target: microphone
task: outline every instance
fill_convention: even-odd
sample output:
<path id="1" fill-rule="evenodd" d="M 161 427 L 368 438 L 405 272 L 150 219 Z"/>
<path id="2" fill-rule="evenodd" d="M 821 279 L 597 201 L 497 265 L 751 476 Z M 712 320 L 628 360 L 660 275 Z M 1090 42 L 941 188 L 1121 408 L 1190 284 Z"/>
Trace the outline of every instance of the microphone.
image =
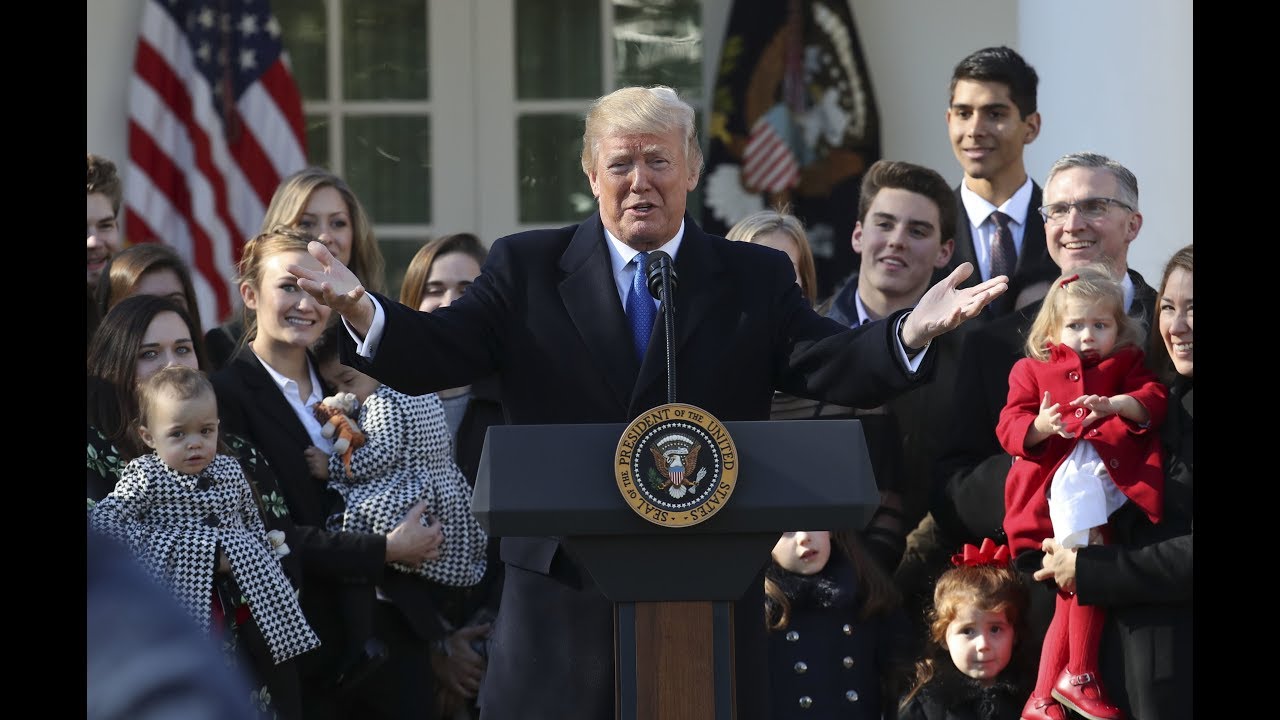
<path id="1" fill-rule="evenodd" d="M 667 276 L 670 289 L 673 295 L 678 283 L 678 279 L 671 256 L 661 251 L 652 251 L 649 256 L 646 267 L 647 287 L 654 298 L 662 302 L 663 274 Z"/>
<path id="2" fill-rule="evenodd" d="M 667 403 L 676 403 L 676 370 L 673 351 L 674 327 L 674 296 L 677 280 L 672 259 L 666 252 L 654 251 L 649 254 L 646 266 L 646 274 L 647 286 L 652 296 L 661 301 L 664 320 L 665 351 L 667 374 Z"/>

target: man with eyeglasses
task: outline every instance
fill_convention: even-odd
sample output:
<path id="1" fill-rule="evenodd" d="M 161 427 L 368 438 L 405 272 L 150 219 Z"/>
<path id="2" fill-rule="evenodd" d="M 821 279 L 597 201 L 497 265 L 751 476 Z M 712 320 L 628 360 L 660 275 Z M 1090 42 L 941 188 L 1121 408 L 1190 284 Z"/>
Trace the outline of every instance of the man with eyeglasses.
<path id="1" fill-rule="evenodd" d="M 1042 201 L 1042 190 L 1025 171 L 1024 148 L 1038 137 L 1042 120 L 1037 108 L 1038 73 L 1016 51 L 1004 46 L 980 49 L 961 60 L 953 70 L 946 120 L 952 150 L 965 175 L 954 191 L 959 217 L 955 239 L 955 250 L 950 261 L 933 275 L 934 283 L 965 261 L 973 263 L 976 270 L 966 282 L 973 284 L 1000 274 L 1010 276 L 1010 289 L 1003 297 L 988 305 L 980 318 L 985 322 L 1044 296 L 1048 285 L 1059 272 L 1045 251 L 1044 230 L 1035 211 Z"/>
<path id="2" fill-rule="evenodd" d="M 898 572 L 899 584 L 910 584 L 908 578 L 935 577 L 947 562 L 940 550 L 978 542 L 985 536 L 1003 543 L 1004 486 L 1011 459 L 999 446 L 994 430 L 1008 392 L 1008 376 L 1013 365 L 1024 355 L 1025 336 L 1043 302 L 1043 298 L 971 330 L 962 341 L 949 428 L 935 474 L 938 491 L 931 513 L 913 535 L 928 530 L 929 538 L 908 537 L 908 554 Z M 1107 262 L 1123 285 L 1126 311 L 1149 329 L 1157 294 L 1141 275 L 1127 266 L 1127 251 L 1142 226 L 1136 177 L 1128 169 L 1108 157 L 1087 152 L 1067 154 L 1054 163 L 1044 187 L 1044 204 L 1038 209 L 1046 238 L 1046 251 L 1055 266 L 1054 276 L 1092 262 Z M 1051 584 L 1036 583 L 1029 620 L 1034 655 L 1052 616 L 1053 595 Z M 1041 566 L 1038 554 L 1018 562 L 1028 575 Z"/>

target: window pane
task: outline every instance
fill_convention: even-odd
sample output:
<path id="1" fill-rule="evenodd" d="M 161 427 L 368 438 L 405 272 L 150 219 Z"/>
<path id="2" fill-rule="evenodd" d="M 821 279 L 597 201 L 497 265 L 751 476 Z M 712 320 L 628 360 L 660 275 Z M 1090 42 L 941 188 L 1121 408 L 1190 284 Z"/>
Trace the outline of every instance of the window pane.
<path id="1" fill-rule="evenodd" d="M 348 116 L 345 120 L 345 171 L 346 179 L 376 224 L 393 223 L 429 223 L 431 218 L 431 191 L 430 118 L 425 116 L 363 117 Z"/>
<path id="2" fill-rule="evenodd" d="M 526 223 L 575 222 L 596 208 L 588 181 L 582 171 L 580 159 L 584 121 L 579 115 L 523 115 L 517 118 L 518 166 L 519 222 Z"/>
<path id="3" fill-rule="evenodd" d="M 326 12 L 323 0 L 276 0 L 272 7 L 280 25 L 284 45 L 290 59 L 292 72 L 304 100 L 323 100 L 327 99 Z"/>
<path id="4" fill-rule="evenodd" d="M 330 123 L 327 115 L 309 115 L 304 118 L 305 126 L 305 132 L 307 160 L 309 164 L 325 167 L 329 167 L 331 155 L 329 147 L 329 137 Z"/>
<path id="5" fill-rule="evenodd" d="M 387 285 L 387 295 L 393 299 L 398 299 L 404 276 L 408 266 L 414 256 L 426 240 L 388 239 L 380 239 L 378 243 L 385 262 Z"/>
<path id="6" fill-rule="evenodd" d="M 662 84 L 675 88 L 688 101 L 701 97 L 702 32 L 701 27 L 701 2 L 697 0 L 647 0 L 643 3 L 614 0 L 613 50 L 617 86 Z"/>
<path id="7" fill-rule="evenodd" d="M 595 98 L 602 93 L 600 11 L 599 0 L 516 0 L 516 93 L 518 99 Z"/>
<path id="8" fill-rule="evenodd" d="M 423 0 L 379 0 L 375 3 L 347 0 L 343 5 L 344 46 L 343 51 L 344 98 L 351 100 L 410 99 L 417 100 L 429 98 L 427 3 Z"/>

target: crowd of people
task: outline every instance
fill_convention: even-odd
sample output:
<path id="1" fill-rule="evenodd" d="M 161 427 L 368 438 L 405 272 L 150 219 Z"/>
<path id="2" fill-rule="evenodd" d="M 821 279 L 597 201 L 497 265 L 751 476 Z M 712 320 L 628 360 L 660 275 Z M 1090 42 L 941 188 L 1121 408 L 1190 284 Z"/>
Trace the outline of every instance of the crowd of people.
<path id="1" fill-rule="evenodd" d="M 218 327 L 203 329 L 188 264 L 165 244 L 123 245 L 118 224 L 122 185 L 110 160 L 88 155 L 87 400 L 88 540 L 132 557 L 185 614 L 193 658 L 219 653 L 236 677 L 212 678 L 199 691 L 248 718 L 609 718 L 616 712 L 613 607 L 560 537 L 488 537 L 469 510 L 487 428 L 499 424 L 625 423 L 666 400 L 664 330 L 635 332 L 635 313 L 660 307 L 639 280 L 653 251 L 669 254 L 679 272 L 674 360 L 682 402 L 709 410 L 719 421 L 858 418 L 873 467 L 879 503 L 864 526 L 783 530 L 750 589 L 734 603 L 734 702 L 738 718 L 858 718 L 926 720 L 1165 720 L 1193 716 L 1192 633 L 1192 245 L 1171 257 L 1156 288 L 1128 266 L 1127 251 L 1143 226 L 1136 176 L 1117 161 L 1093 152 L 1065 152 L 1039 185 L 1026 170 L 1022 151 L 1040 134 L 1036 71 L 1009 47 L 990 47 L 963 58 L 953 71 L 945 126 L 964 179 L 953 189 L 934 168 L 882 159 L 865 169 L 850 246 L 859 266 L 828 298 L 816 298 L 813 257 L 802 222 L 785 205 L 745 217 L 722 238 L 704 233 L 685 209 L 703 167 L 693 108 L 667 87 L 625 87 L 599 98 L 586 114 L 581 166 L 599 208 L 579 224 L 484 241 L 467 232 L 427 241 L 410 262 L 397 298 L 389 297 L 372 220 L 343 178 L 313 166 L 284 179 L 237 263 L 241 313 Z M 104 657 L 118 657 L 118 635 L 97 631 L 90 600 L 90 699 L 107 696 Z M 115 594 L 143 575 L 103 576 L 120 563 L 90 552 L 90 580 Z M 348 402 L 333 434 L 331 402 Z"/>

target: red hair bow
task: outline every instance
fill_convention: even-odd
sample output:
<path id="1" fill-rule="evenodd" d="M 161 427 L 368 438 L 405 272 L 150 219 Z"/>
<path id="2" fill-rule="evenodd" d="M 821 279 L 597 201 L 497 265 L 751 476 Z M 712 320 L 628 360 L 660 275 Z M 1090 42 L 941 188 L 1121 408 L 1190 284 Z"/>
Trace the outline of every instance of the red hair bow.
<path id="1" fill-rule="evenodd" d="M 953 565 L 959 567 L 976 567 L 988 565 L 997 566 L 1003 566 L 1008 564 L 1010 557 L 1010 552 L 1007 545 L 996 546 L 990 538 L 984 538 L 980 548 L 970 544 L 964 544 L 961 553 L 954 554 L 951 559 Z"/>
<path id="2" fill-rule="evenodd" d="M 1065 288 L 1069 284 L 1074 281 L 1079 279 L 1079 274 L 1077 273 L 1063 279 L 1059 283 L 1061 288 Z"/>

